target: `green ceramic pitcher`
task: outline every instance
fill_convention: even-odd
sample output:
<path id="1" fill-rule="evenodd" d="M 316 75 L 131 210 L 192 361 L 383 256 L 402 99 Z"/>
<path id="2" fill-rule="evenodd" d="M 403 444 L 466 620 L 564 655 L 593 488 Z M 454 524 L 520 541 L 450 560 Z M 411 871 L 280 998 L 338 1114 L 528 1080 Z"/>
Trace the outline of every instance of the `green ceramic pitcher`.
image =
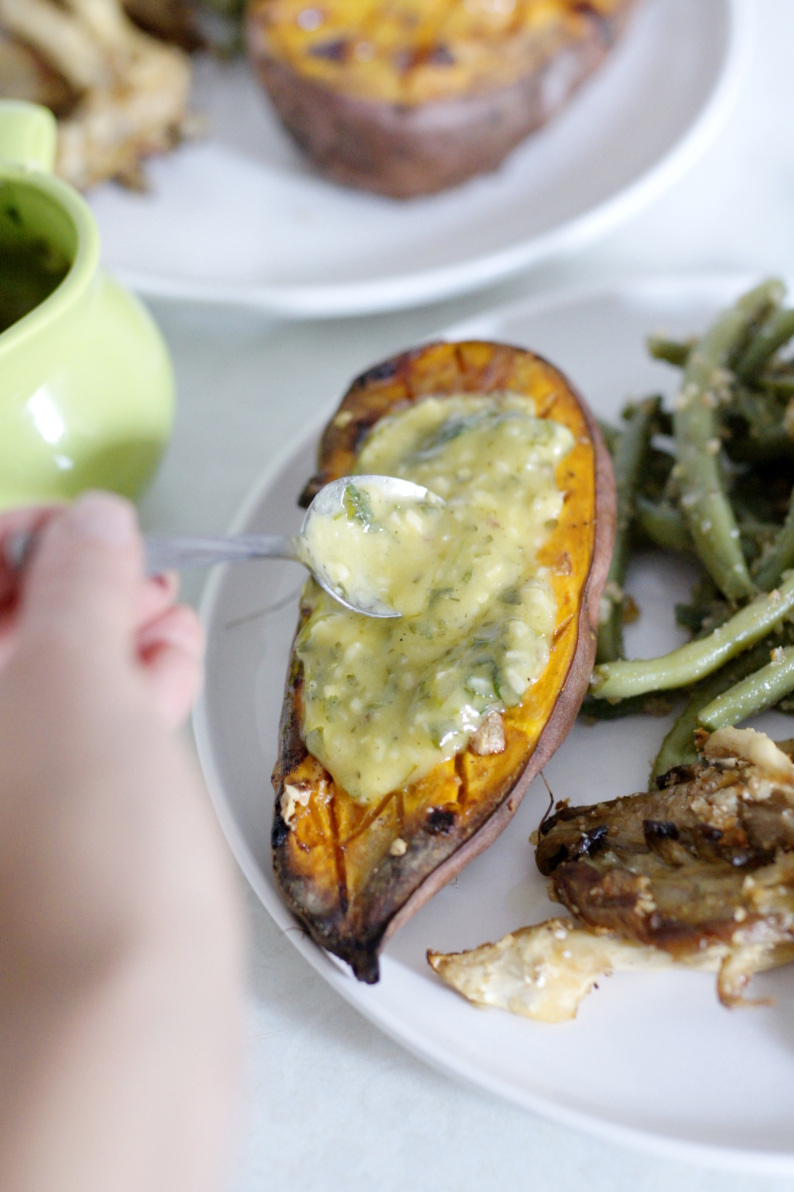
<path id="1" fill-rule="evenodd" d="M 134 497 L 153 473 L 167 441 L 173 420 L 173 373 L 164 340 L 147 310 L 99 268 L 99 232 L 88 206 L 77 192 L 52 174 L 57 128 L 49 110 L 17 101 L 0 101 L 0 507 L 67 500 L 86 488 L 107 488 Z"/>

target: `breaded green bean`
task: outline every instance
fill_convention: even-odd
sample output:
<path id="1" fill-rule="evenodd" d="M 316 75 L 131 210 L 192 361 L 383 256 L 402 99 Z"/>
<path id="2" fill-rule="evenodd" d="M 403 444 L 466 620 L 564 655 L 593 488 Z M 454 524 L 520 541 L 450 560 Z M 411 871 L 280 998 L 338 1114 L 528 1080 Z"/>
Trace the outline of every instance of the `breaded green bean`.
<path id="1" fill-rule="evenodd" d="M 750 382 L 756 380 L 767 363 L 779 348 L 789 341 L 794 335 L 794 309 L 777 309 L 772 312 L 763 323 L 740 356 L 735 366 L 736 375 L 741 381 Z"/>
<path id="2" fill-rule="evenodd" d="M 647 452 L 638 492 L 644 496 L 654 501 L 658 501 L 669 495 L 676 486 L 673 476 L 673 470 L 675 466 L 675 457 L 668 452 L 659 450 L 652 445 Z"/>
<path id="3" fill-rule="evenodd" d="M 771 707 L 794 690 L 794 647 L 779 647 L 772 652 L 772 659 L 768 664 L 734 685 L 703 707 L 699 715 L 700 724 L 712 730 L 739 723 Z"/>
<path id="4" fill-rule="evenodd" d="M 679 694 L 675 693 L 665 695 L 653 693 L 613 703 L 606 700 L 599 700 L 589 696 L 585 698 L 580 709 L 580 715 L 587 719 L 602 721 L 611 721 L 634 715 L 664 716 L 670 713 Z"/>
<path id="5" fill-rule="evenodd" d="M 794 377 L 790 372 L 784 373 L 765 373 L 757 380 L 757 385 L 762 391 L 783 399 L 790 399 L 794 394 Z"/>
<path id="6" fill-rule="evenodd" d="M 767 460 L 789 456 L 794 453 L 794 442 L 788 434 L 784 425 L 785 405 L 776 395 L 739 385 L 734 391 L 729 409 L 725 411 L 724 422 L 730 432 L 726 447 L 731 459 L 752 462 L 763 462 Z"/>
<path id="7" fill-rule="evenodd" d="M 786 518 L 770 550 L 763 555 L 754 576 L 757 586 L 763 591 L 769 591 L 779 583 L 784 572 L 794 566 L 794 489 L 791 498 Z"/>
<path id="8" fill-rule="evenodd" d="M 671 503 L 665 501 L 655 502 L 644 496 L 638 496 L 635 505 L 636 523 L 649 540 L 659 548 L 684 553 L 692 553 L 693 543 L 684 518 L 679 509 Z"/>
<path id="9" fill-rule="evenodd" d="M 661 657 L 643 660 L 609 662 L 596 666 L 591 681 L 590 693 L 598 698 L 620 699 L 649 692 L 688 686 L 712 673 L 729 660 L 761 639 L 794 610 L 794 573 L 790 573 L 779 589 L 759 596 L 707 636 L 691 642 Z"/>
<path id="10" fill-rule="evenodd" d="M 693 601 L 687 604 L 675 604 L 675 616 L 676 622 L 691 633 L 694 638 L 701 638 L 706 636 L 729 619 L 732 613 L 731 606 L 723 599 L 719 598 L 711 601 Z"/>
<path id="11" fill-rule="evenodd" d="M 776 537 L 779 529 L 777 525 L 760 521 L 751 517 L 739 517 L 739 522 L 743 551 L 748 562 L 753 562 L 762 557 Z M 788 569 L 788 565 L 779 570 L 774 580 L 761 589 L 770 590 L 778 584 L 784 570 Z M 761 587 L 753 573 L 757 588 Z"/>
<path id="12" fill-rule="evenodd" d="M 769 658 L 771 649 L 780 639 L 766 638 L 752 648 L 744 652 L 691 689 L 688 703 L 676 720 L 667 734 L 652 767 L 651 776 L 652 781 L 673 767 L 695 762 L 698 757 L 694 742 L 694 733 L 700 725 L 700 713 L 713 701 L 763 665 Z"/>
<path id="13" fill-rule="evenodd" d="M 656 779 L 674 767 L 695 763 L 699 757 L 694 742 L 694 734 L 699 725 L 698 713 L 702 704 L 697 695 L 693 695 L 666 735 L 652 766 L 648 785 L 652 789 Z"/>
<path id="14" fill-rule="evenodd" d="M 692 340 L 684 341 L 678 341 L 661 335 L 651 335 L 646 338 L 646 346 L 649 353 L 653 358 L 670 364 L 677 367 L 684 367 L 692 347 L 696 341 Z"/>
<path id="15" fill-rule="evenodd" d="M 751 596 L 754 590 L 741 549 L 738 527 L 724 489 L 717 458 L 719 450 L 715 409 L 728 380 L 727 371 L 736 354 L 742 350 L 750 330 L 781 300 L 784 289 L 780 281 L 768 281 L 740 298 L 737 303 L 719 316 L 689 354 L 680 391 L 675 402 L 674 425 L 677 457 L 680 470 L 681 503 L 697 553 L 709 573 L 728 599 L 740 600 Z"/>
<path id="16" fill-rule="evenodd" d="M 630 533 L 638 487 L 650 441 L 655 416 L 662 401 L 657 397 L 646 399 L 632 407 L 624 414 L 625 424 L 612 452 L 617 494 L 617 510 L 615 543 L 606 584 L 602 594 L 598 629 L 597 660 L 603 662 L 623 657 L 622 617 L 623 589 L 630 546 Z"/>

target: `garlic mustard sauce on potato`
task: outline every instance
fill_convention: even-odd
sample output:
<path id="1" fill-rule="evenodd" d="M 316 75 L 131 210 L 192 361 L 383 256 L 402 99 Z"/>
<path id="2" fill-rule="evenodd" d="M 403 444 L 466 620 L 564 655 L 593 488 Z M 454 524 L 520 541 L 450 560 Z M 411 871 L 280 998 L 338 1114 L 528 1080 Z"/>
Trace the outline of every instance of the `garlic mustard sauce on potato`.
<path id="1" fill-rule="evenodd" d="M 516 705 L 548 660 L 556 610 L 549 574 L 537 564 L 537 554 L 558 519 L 564 498 L 555 481 L 556 468 L 575 443 L 568 428 L 537 416 L 531 399 L 509 394 L 428 398 L 379 421 L 356 459 L 358 472 L 399 476 L 423 485 L 447 503 L 433 510 L 405 550 L 384 552 L 384 599 L 405 614 L 397 620 L 374 620 L 346 611 L 311 581 L 306 594 L 312 611 L 298 638 L 295 648 L 304 668 L 303 735 L 307 748 L 353 798 L 368 803 L 423 776 L 441 761 L 461 752 L 488 712 Z M 379 517 L 351 501 L 349 515 Z"/>

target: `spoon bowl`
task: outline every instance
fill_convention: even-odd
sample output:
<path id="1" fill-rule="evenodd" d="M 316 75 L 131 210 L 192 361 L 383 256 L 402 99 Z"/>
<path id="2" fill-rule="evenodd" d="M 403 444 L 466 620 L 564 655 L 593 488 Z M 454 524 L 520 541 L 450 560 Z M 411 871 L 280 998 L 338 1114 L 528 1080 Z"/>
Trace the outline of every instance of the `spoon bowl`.
<path id="1" fill-rule="evenodd" d="M 398 550 L 399 514 L 443 507 L 443 500 L 425 487 L 400 478 L 375 475 L 361 475 L 341 478 L 324 486 L 309 506 L 298 539 L 298 555 L 324 590 L 345 607 L 372 617 L 397 617 L 402 615 L 382 597 L 383 579 L 376 571 L 383 558 L 365 548 L 374 535 L 393 534 L 392 550 Z M 340 522 L 347 535 L 338 542 L 329 537 L 328 530 L 337 528 Z M 358 572 L 350 570 L 352 562 L 358 562 Z"/>

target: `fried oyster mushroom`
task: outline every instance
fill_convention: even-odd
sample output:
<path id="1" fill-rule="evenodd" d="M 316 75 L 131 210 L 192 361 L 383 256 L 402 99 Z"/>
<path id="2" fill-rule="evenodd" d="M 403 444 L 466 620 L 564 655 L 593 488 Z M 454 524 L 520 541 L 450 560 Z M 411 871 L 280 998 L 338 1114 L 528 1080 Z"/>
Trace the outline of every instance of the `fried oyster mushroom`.
<path id="1" fill-rule="evenodd" d="M 56 169 L 61 176 L 81 190 L 113 177 L 137 189 L 145 187 L 141 164 L 147 156 L 167 151 L 195 130 L 195 121 L 187 109 L 191 78 L 188 58 L 180 49 L 149 36 L 131 22 L 119 0 L 0 0 L 0 97 L 22 99 L 50 106 L 58 118 L 59 132 Z"/>
<path id="2" fill-rule="evenodd" d="M 657 781 L 659 789 L 585 807 L 562 806 L 540 826 L 536 856 L 539 871 L 550 878 L 550 895 L 565 906 L 571 917 L 524 928 L 495 943 L 457 954 L 428 953 L 429 963 L 442 978 L 474 1003 L 502 1007 L 534 1019 L 552 1022 L 573 1018 L 582 999 L 601 975 L 624 969 L 656 969 L 677 965 L 717 972 L 717 993 L 724 1006 L 751 1004 L 744 995 L 753 973 L 794 960 L 794 761 L 794 742 L 776 743 L 752 729 L 728 728 L 700 736 L 701 763 L 672 770 Z"/>

